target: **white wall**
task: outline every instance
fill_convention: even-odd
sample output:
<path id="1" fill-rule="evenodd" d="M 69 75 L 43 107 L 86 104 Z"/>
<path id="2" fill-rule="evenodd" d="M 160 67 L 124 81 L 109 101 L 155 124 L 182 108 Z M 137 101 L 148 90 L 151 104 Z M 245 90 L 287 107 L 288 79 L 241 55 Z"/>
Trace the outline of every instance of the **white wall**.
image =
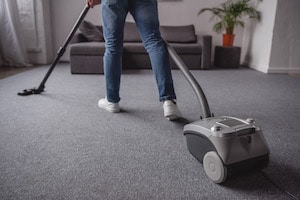
<path id="1" fill-rule="evenodd" d="M 51 18 L 52 26 L 53 51 L 54 51 L 55 55 L 59 49 L 63 44 L 68 35 L 79 16 L 81 12 L 85 6 L 85 0 L 51 0 L 50 3 Z M 89 11 L 85 19 L 92 22 L 96 24 L 100 24 L 100 7 L 98 6 Z M 69 61 L 69 53 L 68 48 L 62 57 L 60 61 Z"/>
<path id="2" fill-rule="evenodd" d="M 53 50 L 52 31 L 50 13 L 49 5 L 50 0 L 44 0 L 42 1 L 35 1 L 37 9 L 36 10 L 36 21 L 37 25 L 38 41 L 38 51 L 33 51 L 29 52 L 29 58 L 35 61 L 33 63 L 44 64 L 51 62 L 53 57 Z"/>
<path id="3" fill-rule="evenodd" d="M 263 18 L 261 22 L 256 24 L 253 28 L 251 24 L 246 28 L 244 34 L 243 49 L 248 49 L 244 51 L 245 55 L 245 63 L 249 64 L 250 67 L 265 73 L 283 73 L 300 72 L 300 59 L 299 55 L 300 49 L 300 32 L 299 19 L 300 15 L 299 11 L 300 7 L 300 0 L 264 0 L 260 7 L 263 14 Z"/>
<path id="4" fill-rule="evenodd" d="M 300 0 L 278 0 L 278 4 L 277 8 L 276 19 L 274 29 L 272 47 L 268 72 L 280 73 L 295 72 L 300 72 L 300 28 L 299 24 L 300 14 L 299 10 L 300 8 Z"/>
<path id="5" fill-rule="evenodd" d="M 255 22 L 250 23 L 245 27 L 244 32 L 243 51 L 244 49 L 245 57 L 244 62 L 254 69 L 267 73 L 269 67 L 270 57 L 272 45 L 273 31 L 274 27 L 276 10 L 277 4 L 277 0 L 265 0 L 259 5 L 259 9 L 262 13 L 262 21 L 253 23 Z"/>
<path id="6" fill-rule="evenodd" d="M 23 35 L 27 50 L 29 62 L 33 64 L 46 64 L 52 61 L 53 56 L 52 41 L 51 19 L 50 16 L 51 16 L 49 6 L 49 0 L 38 1 L 32 0 L 17 0 L 20 14 L 22 27 Z"/>
<path id="7" fill-rule="evenodd" d="M 25 44 L 28 51 L 32 50 L 36 50 L 38 48 L 37 31 L 36 15 L 35 11 L 38 9 L 35 9 L 36 5 L 34 1 L 30 0 L 17 0 L 17 3 L 19 10 L 21 25 L 22 30 Z"/>

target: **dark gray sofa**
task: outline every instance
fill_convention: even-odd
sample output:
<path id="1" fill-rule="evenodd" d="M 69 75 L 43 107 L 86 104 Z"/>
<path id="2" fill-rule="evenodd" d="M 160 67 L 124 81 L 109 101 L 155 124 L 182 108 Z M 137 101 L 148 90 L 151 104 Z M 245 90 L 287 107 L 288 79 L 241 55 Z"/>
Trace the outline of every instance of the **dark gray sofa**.
<path id="1" fill-rule="evenodd" d="M 105 48 L 104 41 L 102 35 L 102 26 L 94 26 L 90 23 L 85 21 L 80 29 L 82 31 L 75 35 L 70 46 L 70 54 L 71 74 L 84 74 L 103 73 L 103 59 Z M 195 30 L 193 25 L 188 25 L 186 26 L 161 26 L 160 29 L 162 37 L 171 44 L 185 63 L 190 69 L 209 69 L 211 65 L 211 51 L 212 37 L 209 35 L 196 35 Z M 124 30 L 124 49 L 122 58 L 123 65 L 123 69 L 151 69 L 150 59 L 142 43 L 135 23 L 126 22 Z M 171 60 L 171 67 L 176 68 L 175 64 Z"/>

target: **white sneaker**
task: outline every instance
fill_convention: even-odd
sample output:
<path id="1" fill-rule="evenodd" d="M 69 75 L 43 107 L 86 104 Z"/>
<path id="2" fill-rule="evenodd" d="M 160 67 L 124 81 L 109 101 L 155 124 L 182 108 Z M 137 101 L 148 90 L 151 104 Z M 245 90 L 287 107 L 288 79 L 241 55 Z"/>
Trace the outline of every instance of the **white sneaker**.
<path id="1" fill-rule="evenodd" d="M 115 113 L 120 112 L 120 108 L 118 103 L 109 102 L 107 99 L 108 98 L 103 98 L 105 99 L 101 99 L 98 101 L 98 105 L 99 107 L 104 109 L 110 112 Z"/>
<path id="2" fill-rule="evenodd" d="M 175 120 L 182 117 L 182 115 L 176 104 L 177 103 L 173 100 L 166 100 L 165 102 L 164 100 L 163 106 L 164 112 L 164 116 L 170 120 L 170 121 Z"/>

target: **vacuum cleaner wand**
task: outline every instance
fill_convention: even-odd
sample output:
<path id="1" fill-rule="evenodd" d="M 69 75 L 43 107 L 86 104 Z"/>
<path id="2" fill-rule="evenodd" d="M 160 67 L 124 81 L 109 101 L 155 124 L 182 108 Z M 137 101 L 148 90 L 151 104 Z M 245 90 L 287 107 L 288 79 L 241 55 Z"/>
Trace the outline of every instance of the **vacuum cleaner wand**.
<path id="1" fill-rule="evenodd" d="M 46 75 L 45 76 L 37 89 L 35 88 L 30 89 L 26 90 L 26 89 L 22 92 L 18 93 L 18 95 L 23 96 L 27 96 L 33 94 L 39 94 L 44 91 L 45 85 L 46 82 L 57 64 L 64 53 L 68 45 L 73 37 L 79 26 L 85 17 L 90 7 L 87 5 L 86 5 L 76 22 L 68 36 L 63 45 L 58 51 L 56 57 L 52 63 Z"/>
<path id="2" fill-rule="evenodd" d="M 177 66 L 181 71 L 183 73 L 187 80 L 190 84 L 194 91 L 197 97 L 201 107 L 204 117 L 205 118 L 213 117 L 212 116 L 208 103 L 205 95 L 202 89 L 199 84 L 194 77 L 190 72 L 185 64 L 178 55 L 172 46 L 171 47 L 165 39 L 165 43 L 170 56 L 173 60 Z"/>

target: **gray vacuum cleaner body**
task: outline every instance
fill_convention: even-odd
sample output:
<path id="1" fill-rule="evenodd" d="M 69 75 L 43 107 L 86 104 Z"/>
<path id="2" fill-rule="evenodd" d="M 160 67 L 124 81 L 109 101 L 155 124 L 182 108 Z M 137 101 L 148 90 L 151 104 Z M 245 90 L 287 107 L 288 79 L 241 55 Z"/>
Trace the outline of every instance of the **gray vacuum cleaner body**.
<path id="1" fill-rule="evenodd" d="M 226 116 L 222 116 L 220 117 L 215 117 L 205 118 L 186 125 L 184 128 L 184 134 L 186 137 L 188 150 L 196 159 L 204 165 L 204 169 L 209 178 L 216 183 L 220 183 L 224 181 L 228 175 L 230 175 L 247 170 L 260 169 L 267 167 L 270 152 L 268 146 L 260 128 L 255 124 L 254 120 L 250 118 L 246 120 L 243 120 L 238 118 Z"/>
<path id="2" fill-rule="evenodd" d="M 199 101 L 203 116 L 200 120 L 187 124 L 184 128 L 184 134 L 186 137 L 188 150 L 197 160 L 203 164 L 205 173 L 214 183 L 221 183 L 225 181 L 228 175 L 231 175 L 246 171 L 265 168 L 268 164 L 270 151 L 260 128 L 256 126 L 254 120 L 250 118 L 245 120 L 228 116 L 214 117 L 210 110 L 207 100 L 203 91 L 196 79 L 190 72 L 185 64 L 178 55 L 174 49 L 165 41 L 169 54 L 178 67 L 183 73 L 185 77 L 193 89 Z"/>

